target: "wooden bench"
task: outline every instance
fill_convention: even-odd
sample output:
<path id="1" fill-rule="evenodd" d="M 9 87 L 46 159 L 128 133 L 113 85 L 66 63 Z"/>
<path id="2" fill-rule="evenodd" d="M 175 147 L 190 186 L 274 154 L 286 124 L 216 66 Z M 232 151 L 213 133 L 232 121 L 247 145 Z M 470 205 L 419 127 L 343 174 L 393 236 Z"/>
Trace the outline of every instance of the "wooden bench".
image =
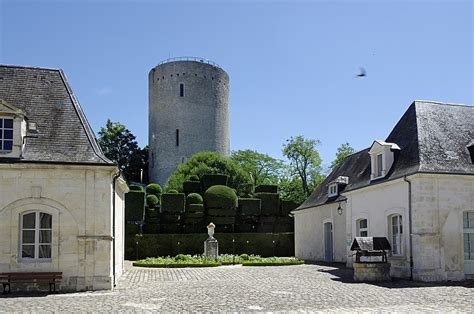
<path id="1" fill-rule="evenodd" d="M 62 278 L 62 272 L 8 272 L 6 273 L 0 273 L 0 282 L 3 286 L 3 294 L 9 294 L 11 291 L 11 283 L 17 282 L 28 283 L 48 283 L 50 292 L 56 292 L 56 284 L 60 282 Z"/>

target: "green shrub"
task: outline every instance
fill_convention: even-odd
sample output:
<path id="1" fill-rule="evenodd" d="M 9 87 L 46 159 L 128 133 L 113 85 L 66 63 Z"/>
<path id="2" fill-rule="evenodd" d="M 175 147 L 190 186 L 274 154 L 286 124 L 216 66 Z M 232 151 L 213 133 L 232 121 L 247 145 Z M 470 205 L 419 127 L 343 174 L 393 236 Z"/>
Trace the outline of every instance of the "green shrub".
<path id="1" fill-rule="evenodd" d="M 185 208 L 185 194 L 181 193 L 165 193 L 162 195 L 161 204 L 161 211 L 164 213 L 180 213 L 184 212 Z"/>
<path id="2" fill-rule="evenodd" d="M 148 207 L 145 211 L 145 223 L 150 224 L 159 224 L 160 220 L 160 213 L 158 208 Z"/>
<path id="3" fill-rule="evenodd" d="M 163 193 L 162 188 L 159 184 L 155 183 L 151 183 L 146 186 L 146 193 L 150 195 L 154 195 L 158 197 Z"/>
<path id="4" fill-rule="evenodd" d="M 183 193 L 187 194 L 194 193 L 201 193 L 201 183 L 198 181 L 187 181 L 183 182 Z"/>
<path id="5" fill-rule="evenodd" d="M 292 210 L 296 209 L 299 205 L 299 204 L 293 201 L 289 200 L 282 200 L 280 206 L 280 214 L 285 217 L 289 215 Z"/>
<path id="6" fill-rule="evenodd" d="M 142 220 L 144 216 L 145 204 L 145 193 L 140 191 L 131 191 L 125 194 L 125 221 L 133 221 Z"/>
<path id="7" fill-rule="evenodd" d="M 249 260 L 249 255 L 244 253 L 240 255 L 240 259 L 243 260 Z"/>
<path id="8" fill-rule="evenodd" d="M 190 213 L 203 213 L 204 211 L 204 205 L 202 204 L 189 204 L 187 207 L 187 212 Z"/>
<path id="9" fill-rule="evenodd" d="M 150 194 L 151 195 L 147 195 L 146 200 L 148 206 L 151 207 L 156 207 L 159 203 L 159 199 L 156 195 Z"/>
<path id="10" fill-rule="evenodd" d="M 277 193 L 278 191 L 278 186 L 276 185 L 258 185 L 255 189 L 255 193 Z"/>
<path id="11" fill-rule="evenodd" d="M 210 187 L 218 185 L 227 186 L 229 178 L 229 176 L 221 174 L 204 174 L 201 179 L 203 191 L 207 191 Z"/>
<path id="12" fill-rule="evenodd" d="M 203 204 L 203 199 L 201 195 L 197 193 L 190 193 L 186 198 L 186 204 L 190 205 L 193 204 Z"/>
<path id="13" fill-rule="evenodd" d="M 143 187 L 139 185 L 130 185 L 129 187 L 130 191 L 144 191 Z"/>
<path id="14" fill-rule="evenodd" d="M 169 189 L 167 193 L 174 194 L 180 193 L 175 189 L 170 189 L 170 191 Z"/>
<path id="15" fill-rule="evenodd" d="M 251 183 L 249 174 L 243 170 L 241 166 L 229 158 L 221 155 L 215 152 L 200 152 L 192 156 L 183 163 L 178 166 L 175 172 L 170 177 L 166 185 L 166 189 L 175 189 L 182 192 L 183 186 L 183 182 L 188 181 L 191 175 L 196 175 L 201 179 L 206 174 L 220 174 L 230 176 L 227 185 L 238 190 L 240 195 L 242 192 L 242 187 L 246 184 Z"/>
<path id="16" fill-rule="evenodd" d="M 258 258 L 246 260 L 243 260 L 242 263 L 243 266 L 280 266 L 299 265 L 304 264 L 303 260 L 291 257 L 268 257 L 266 258 Z"/>
<path id="17" fill-rule="evenodd" d="M 196 175 L 190 175 L 189 177 L 189 181 L 197 181 L 199 182 L 200 180 L 198 176 Z"/>
<path id="18" fill-rule="evenodd" d="M 215 185 L 206 190 L 204 194 L 204 203 L 206 208 L 236 209 L 238 205 L 238 198 L 234 190 L 226 186 L 222 185 Z"/>
<path id="19" fill-rule="evenodd" d="M 261 201 L 261 214 L 263 215 L 272 216 L 272 215 L 276 216 L 280 214 L 279 194 L 275 193 L 257 193 L 256 192 L 255 197 L 260 199 Z"/>
<path id="20" fill-rule="evenodd" d="M 189 261 L 190 259 L 190 257 L 184 254 L 179 254 L 175 256 L 175 261 Z"/>
<path id="21" fill-rule="evenodd" d="M 257 198 L 242 198 L 238 200 L 239 209 L 239 213 L 240 215 L 249 216 L 260 216 L 261 214 L 261 200 Z"/>

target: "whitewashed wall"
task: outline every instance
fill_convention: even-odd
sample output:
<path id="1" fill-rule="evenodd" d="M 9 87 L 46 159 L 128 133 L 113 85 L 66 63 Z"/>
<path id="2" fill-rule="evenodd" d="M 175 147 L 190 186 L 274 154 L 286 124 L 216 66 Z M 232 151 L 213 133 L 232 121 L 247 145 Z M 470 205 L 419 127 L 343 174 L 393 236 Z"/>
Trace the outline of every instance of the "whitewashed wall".
<path id="1" fill-rule="evenodd" d="M 346 254 L 345 217 L 346 210 L 343 210 L 343 214 L 339 215 L 337 212 L 338 203 L 336 203 L 306 209 L 294 212 L 295 230 L 295 256 L 302 259 L 312 261 L 325 261 L 324 234 L 324 222 L 333 222 L 333 236 L 334 258 L 334 262 L 346 262 L 347 258 Z M 340 204 L 344 209 L 344 203 Z"/>

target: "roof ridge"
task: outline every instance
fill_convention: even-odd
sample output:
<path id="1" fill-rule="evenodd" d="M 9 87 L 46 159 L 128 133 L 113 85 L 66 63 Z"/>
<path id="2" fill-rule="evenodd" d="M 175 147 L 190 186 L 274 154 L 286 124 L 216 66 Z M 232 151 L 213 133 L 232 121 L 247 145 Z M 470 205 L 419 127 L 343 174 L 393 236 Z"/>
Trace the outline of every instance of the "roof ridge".
<path id="1" fill-rule="evenodd" d="M 426 103 L 440 105 L 464 107 L 469 107 L 474 108 L 474 106 L 472 103 L 471 105 L 465 104 L 453 103 L 437 101 L 427 100 L 414 100 L 413 103 Z"/>
<path id="2" fill-rule="evenodd" d="M 63 69 L 59 68 L 53 68 L 34 66 L 26 65 L 22 65 L 4 64 L 0 64 L 0 67 L 16 68 L 31 69 L 49 70 L 52 71 L 60 71 Z"/>

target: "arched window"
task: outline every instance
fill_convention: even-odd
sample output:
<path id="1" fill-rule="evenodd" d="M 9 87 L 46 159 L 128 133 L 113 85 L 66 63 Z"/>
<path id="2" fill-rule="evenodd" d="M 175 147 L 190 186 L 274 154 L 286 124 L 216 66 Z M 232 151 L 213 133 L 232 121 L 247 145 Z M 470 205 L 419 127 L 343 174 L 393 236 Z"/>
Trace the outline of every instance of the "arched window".
<path id="1" fill-rule="evenodd" d="M 357 220 L 357 236 L 360 237 L 367 237 L 368 235 L 368 220 L 366 219 L 361 219 Z"/>
<path id="2" fill-rule="evenodd" d="M 21 227 L 20 245 L 21 251 L 21 259 L 26 260 L 44 260 L 51 259 L 52 245 L 52 215 L 42 212 L 36 211 L 34 212 L 29 212 L 22 214 L 20 223 Z"/>
<path id="3" fill-rule="evenodd" d="M 389 231 L 390 239 L 392 247 L 392 254 L 395 256 L 399 256 L 403 254 L 402 248 L 403 230 L 403 224 L 402 217 L 403 216 L 397 214 L 390 216 L 389 217 Z"/>

